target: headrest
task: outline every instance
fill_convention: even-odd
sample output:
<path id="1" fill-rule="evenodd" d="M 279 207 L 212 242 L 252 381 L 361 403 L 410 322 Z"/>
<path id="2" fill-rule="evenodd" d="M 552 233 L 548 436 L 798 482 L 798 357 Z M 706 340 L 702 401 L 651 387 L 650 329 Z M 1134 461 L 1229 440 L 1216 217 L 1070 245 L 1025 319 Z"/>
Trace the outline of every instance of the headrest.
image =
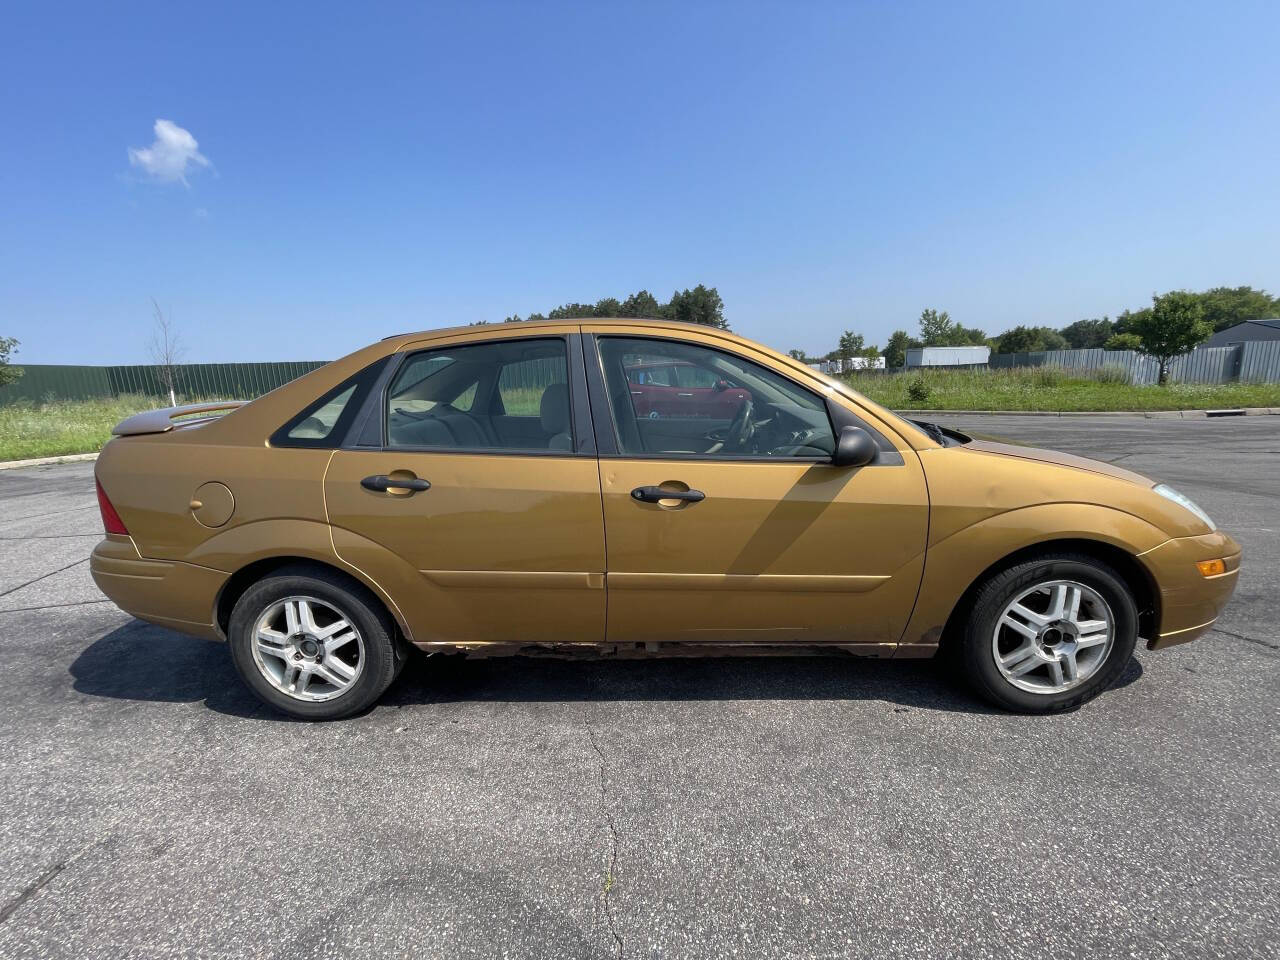
<path id="1" fill-rule="evenodd" d="M 569 409 L 569 393 L 567 383 L 561 382 L 548 385 L 542 393 L 540 404 L 540 418 L 543 431 L 552 434 L 557 434 L 569 431 L 570 424 Z"/>

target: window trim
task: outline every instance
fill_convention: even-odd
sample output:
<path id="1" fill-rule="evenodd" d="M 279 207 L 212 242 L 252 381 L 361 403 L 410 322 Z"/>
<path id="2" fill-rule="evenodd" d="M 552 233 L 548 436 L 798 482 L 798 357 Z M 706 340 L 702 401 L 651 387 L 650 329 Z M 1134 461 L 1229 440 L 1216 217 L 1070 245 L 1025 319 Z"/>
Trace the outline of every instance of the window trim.
<path id="1" fill-rule="evenodd" d="M 600 458 L 652 461 L 770 464 L 807 464 L 832 465 L 833 457 L 779 457 L 757 454 L 746 454 L 722 456 L 697 453 L 626 453 L 621 451 L 617 427 L 604 378 L 603 361 L 597 341 L 606 338 L 637 340 L 641 339 L 695 346 L 726 354 L 765 369 L 820 401 L 826 414 L 835 439 L 844 426 L 857 426 L 867 430 L 876 442 L 880 452 L 874 461 L 866 466 L 892 466 L 905 465 L 902 455 L 892 443 L 875 427 L 822 394 L 785 373 L 732 350 L 672 337 L 630 331 L 626 333 L 590 333 L 583 336 L 591 410 Z"/>
<path id="2" fill-rule="evenodd" d="M 286 448 L 335 449 L 343 446 L 353 423 L 360 421 L 372 387 L 388 364 L 389 357 L 383 357 L 375 361 L 303 406 L 301 410 L 273 432 L 268 439 L 268 446 Z M 355 390 L 327 436 L 323 438 L 296 438 L 288 436 L 289 432 L 300 424 L 317 410 L 353 386 Z"/>
<path id="3" fill-rule="evenodd" d="M 365 399 L 367 409 L 357 441 L 343 448 L 396 453 L 447 455 L 579 458 L 595 458 L 595 440 L 592 432 L 582 354 L 580 333 L 560 334 L 531 333 L 520 336 L 457 342 L 436 346 L 424 345 L 394 354 L 376 389 Z M 569 450 L 551 450 L 543 448 L 499 447 L 455 447 L 389 444 L 387 416 L 390 389 L 399 371 L 412 357 L 437 350 L 494 344 L 519 343 L 532 340 L 559 340 L 564 344 L 570 407 L 570 432 L 573 438 L 573 448 Z M 492 389 L 497 390 L 496 378 Z"/>

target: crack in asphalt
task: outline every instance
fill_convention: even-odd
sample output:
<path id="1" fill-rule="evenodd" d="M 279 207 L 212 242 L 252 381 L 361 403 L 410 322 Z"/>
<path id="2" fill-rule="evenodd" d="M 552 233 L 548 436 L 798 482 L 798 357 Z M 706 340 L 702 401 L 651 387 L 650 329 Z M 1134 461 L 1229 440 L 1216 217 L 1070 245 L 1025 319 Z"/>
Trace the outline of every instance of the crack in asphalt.
<path id="1" fill-rule="evenodd" d="M 0 525 L 7 525 L 37 519 L 43 519 L 51 517 L 61 516 L 69 513 L 73 513 L 97 507 L 96 503 L 84 506 L 43 514 L 19 517 L 12 517 L 0 519 Z"/>
<path id="2" fill-rule="evenodd" d="M 25 612 L 35 612 L 52 609 L 64 608 L 107 603 L 113 602 L 105 597 L 100 599 L 25 607 L 0 609 L 0 615 L 12 613 Z"/>
<path id="3" fill-rule="evenodd" d="M 606 758 L 599 744 L 593 727 L 588 722 L 587 731 L 592 747 L 599 759 L 599 779 L 600 805 L 609 833 L 609 845 L 608 864 L 602 896 L 609 931 L 617 946 L 617 959 L 621 960 L 624 954 L 624 942 L 617 928 L 610 895 L 615 882 L 620 838 L 616 823 L 608 803 L 606 779 Z"/>
<path id="4" fill-rule="evenodd" d="M 33 584 L 67 570 L 80 564 L 88 562 L 89 558 L 85 557 L 57 569 L 41 575 L 16 586 L 0 592 L 0 598 L 7 596 Z"/>
<path id="5" fill-rule="evenodd" d="M 1217 633 L 1241 640 L 1259 645 L 1272 650 L 1280 650 L 1280 643 L 1273 642 L 1259 638 L 1251 637 L 1218 628 L 1214 628 L 1211 632 Z"/>
<path id="6" fill-rule="evenodd" d="M 26 886 L 17 896 L 0 908 L 0 924 L 7 922 L 12 915 L 29 899 L 37 893 L 55 878 L 66 868 L 71 859 L 55 864 L 34 881 Z"/>

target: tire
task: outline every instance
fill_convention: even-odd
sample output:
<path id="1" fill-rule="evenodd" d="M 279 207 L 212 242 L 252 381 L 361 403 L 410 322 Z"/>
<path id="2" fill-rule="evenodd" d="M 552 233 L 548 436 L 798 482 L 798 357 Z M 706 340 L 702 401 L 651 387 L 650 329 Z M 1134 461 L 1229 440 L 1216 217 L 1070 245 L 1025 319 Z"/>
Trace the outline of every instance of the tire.
<path id="1" fill-rule="evenodd" d="M 970 685 L 988 702 L 1011 711 L 1040 714 L 1072 710 L 1101 693 L 1118 679 L 1132 656 L 1137 637 L 1138 613 L 1133 594 L 1123 578 L 1104 562 L 1084 554 L 1056 554 L 1020 563 L 991 576 L 975 593 L 959 650 L 961 667 Z M 1071 616 L 1073 597 L 1077 612 Z"/>
<path id="2" fill-rule="evenodd" d="M 334 572 L 307 566 L 284 567 L 248 588 L 234 605 L 227 634 L 233 662 L 242 680 L 262 702 L 284 714 L 307 720 L 332 720 L 358 713 L 376 702 L 399 673 L 406 658 L 393 621 L 377 598 L 362 586 Z M 320 625 L 314 633 L 302 626 L 291 638 L 287 623 Z M 329 630 L 333 633 L 326 639 L 311 639 L 321 637 Z"/>

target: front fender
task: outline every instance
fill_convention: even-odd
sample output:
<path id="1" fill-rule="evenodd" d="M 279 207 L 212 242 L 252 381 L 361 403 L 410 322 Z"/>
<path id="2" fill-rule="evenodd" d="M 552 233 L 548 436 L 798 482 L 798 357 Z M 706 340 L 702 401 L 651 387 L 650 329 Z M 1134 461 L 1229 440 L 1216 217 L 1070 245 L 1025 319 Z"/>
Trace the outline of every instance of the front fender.
<path id="1" fill-rule="evenodd" d="M 1006 511 L 965 526 L 929 547 L 919 594 L 913 613 L 899 644 L 897 657 L 928 656 L 937 648 L 945 626 L 960 599 L 981 574 L 1002 559 L 1029 547 L 1061 541 L 1093 541 L 1119 548 L 1142 563 L 1140 555 L 1169 540 L 1168 535 L 1150 523 L 1125 511 L 1090 503 L 1055 503 L 1030 506 Z"/>

